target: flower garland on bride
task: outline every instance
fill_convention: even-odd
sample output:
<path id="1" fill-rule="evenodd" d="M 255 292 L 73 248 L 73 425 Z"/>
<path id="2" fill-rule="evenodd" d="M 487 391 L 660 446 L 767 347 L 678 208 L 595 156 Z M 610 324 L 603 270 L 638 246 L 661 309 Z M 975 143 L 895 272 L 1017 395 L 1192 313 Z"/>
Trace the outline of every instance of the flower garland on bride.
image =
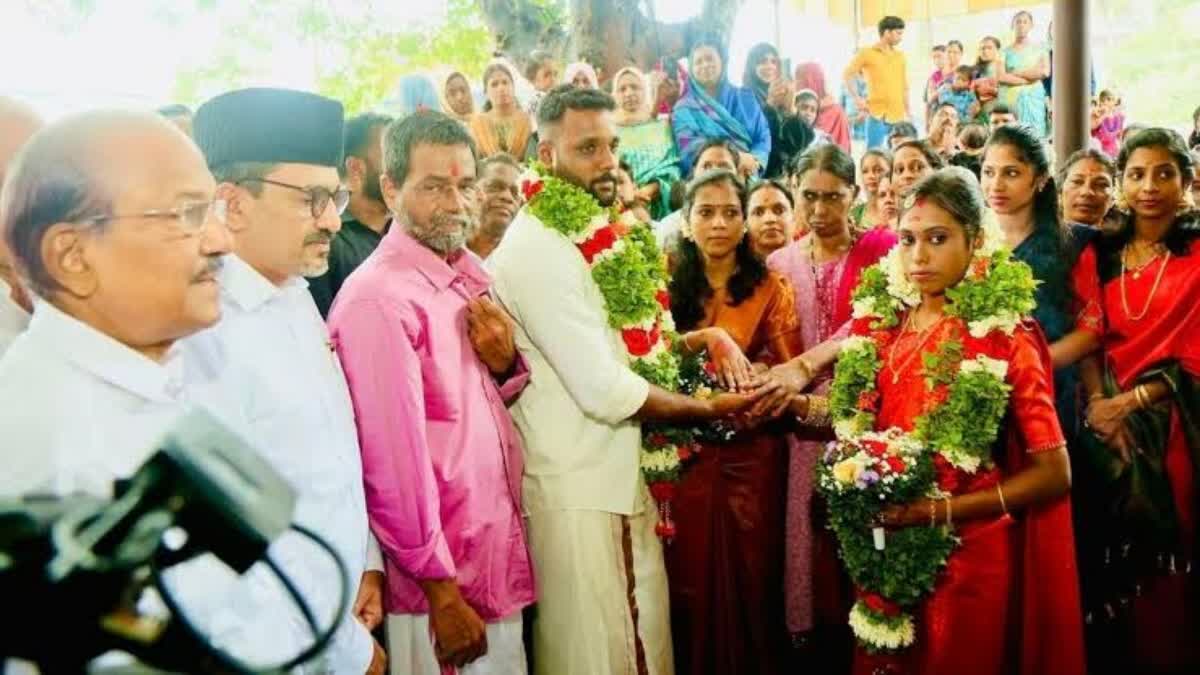
<path id="1" fill-rule="evenodd" d="M 609 326 L 621 335 L 632 370 L 652 384 L 666 390 L 704 397 L 713 390 L 714 382 L 706 355 L 683 352 L 670 311 L 666 258 L 659 249 L 649 225 L 639 222 L 631 212 L 602 207 L 589 192 L 551 174 L 536 162 L 521 176 L 520 183 L 529 213 L 547 227 L 567 237 L 580 252 L 602 296 Z M 684 464 L 700 449 L 696 441 L 721 432 L 710 429 L 643 424 L 639 466 L 661 512 L 656 531 L 661 537 L 670 539 L 676 531 L 670 515 L 670 504 Z"/>
<path id="2" fill-rule="evenodd" d="M 857 639 L 869 651 L 899 651 L 916 640 L 912 610 L 934 588 L 938 574 L 959 542 L 949 527 L 910 527 L 888 532 L 869 527 L 885 507 L 925 498 L 942 499 L 973 474 L 992 467 L 991 452 L 1007 409 L 1011 386 L 1005 381 L 1015 328 L 1033 311 L 1035 282 L 1029 266 L 1012 258 L 995 223 L 985 221 L 983 238 L 962 281 L 947 291 L 946 315 L 966 325 L 961 339 L 947 339 L 936 351 L 921 354 L 928 405 L 910 433 L 897 428 L 875 430 L 880 397 L 876 383 L 883 365 L 881 355 L 898 334 L 902 316 L 920 304 L 920 294 L 901 269 L 898 246 L 865 273 L 854 294 L 852 334 L 842 345 L 828 401 L 836 436 L 818 466 L 818 488 L 828 502 L 830 526 L 839 541 L 841 556 L 859 593 L 848 620 Z"/>

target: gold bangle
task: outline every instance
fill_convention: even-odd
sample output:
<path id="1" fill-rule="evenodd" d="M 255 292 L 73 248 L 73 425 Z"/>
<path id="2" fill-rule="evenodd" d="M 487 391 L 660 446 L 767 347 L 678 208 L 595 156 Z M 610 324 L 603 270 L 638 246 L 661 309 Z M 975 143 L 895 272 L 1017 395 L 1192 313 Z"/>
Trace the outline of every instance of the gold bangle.
<path id="1" fill-rule="evenodd" d="M 1088 401 L 1091 402 L 1097 400 L 1106 398 L 1103 393 L 1094 393 L 1089 396 Z"/>
<path id="2" fill-rule="evenodd" d="M 804 415 L 797 418 L 800 423 L 807 426 L 823 426 L 828 424 L 830 419 L 830 411 L 827 397 L 811 395 L 807 393 L 804 397 L 806 401 L 806 410 Z"/>
<path id="3" fill-rule="evenodd" d="M 1147 408 L 1151 406 L 1151 398 L 1147 387 L 1143 384 L 1135 388 L 1135 392 L 1137 392 L 1137 397 L 1141 408 Z"/>
<path id="4" fill-rule="evenodd" d="M 1006 502 L 1001 483 L 998 482 L 996 485 L 997 492 L 999 496 L 1000 501 L 1004 515 L 1010 515 L 1007 507 Z"/>
<path id="5" fill-rule="evenodd" d="M 1143 398 L 1143 394 L 1142 389 L 1140 384 L 1132 390 L 1138 409 L 1143 409 L 1145 406 L 1145 402 Z"/>

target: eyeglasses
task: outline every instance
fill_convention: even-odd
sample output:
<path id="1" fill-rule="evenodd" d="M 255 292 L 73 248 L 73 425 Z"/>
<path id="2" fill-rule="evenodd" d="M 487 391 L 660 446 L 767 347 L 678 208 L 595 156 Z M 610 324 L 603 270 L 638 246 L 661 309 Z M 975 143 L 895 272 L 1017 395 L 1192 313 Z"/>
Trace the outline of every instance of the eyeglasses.
<path id="1" fill-rule="evenodd" d="M 337 214 L 341 215 L 347 207 L 351 193 L 348 189 L 342 188 L 332 191 L 322 186 L 304 187 L 262 178 L 248 178 L 238 181 L 239 185 L 246 182 L 255 182 L 273 185 L 290 189 L 301 192 L 307 195 L 307 200 L 313 218 L 320 218 L 328 205 L 332 200 Z"/>
<path id="2" fill-rule="evenodd" d="M 174 218 L 182 229 L 190 234 L 197 233 L 204 227 L 210 213 L 219 221 L 224 223 L 226 218 L 226 203 L 223 199 L 207 201 L 193 201 L 185 202 L 171 209 L 156 209 L 134 214 L 119 214 L 100 216 L 84 219 L 83 223 L 97 225 L 120 219 L 143 218 Z"/>

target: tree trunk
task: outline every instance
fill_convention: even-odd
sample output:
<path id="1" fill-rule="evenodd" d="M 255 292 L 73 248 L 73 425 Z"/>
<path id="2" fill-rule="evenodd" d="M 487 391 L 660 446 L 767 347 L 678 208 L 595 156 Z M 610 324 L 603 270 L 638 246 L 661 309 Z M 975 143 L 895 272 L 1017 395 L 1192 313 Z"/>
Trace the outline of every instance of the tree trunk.
<path id="1" fill-rule="evenodd" d="M 645 70 L 652 68 L 661 59 L 666 64 L 684 56 L 691 41 L 702 35 L 713 34 L 726 46 L 742 0 L 705 0 L 698 16 L 684 23 L 668 24 L 659 22 L 647 14 L 653 0 L 570 0 L 569 12 L 560 4 L 558 10 L 546 10 L 549 0 L 480 0 L 485 19 L 495 37 L 498 49 L 523 67 L 533 49 L 545 50 L 563 61 L 583 60 L 593 65 L 604 82 L 623 66 L 633 65 Z"/>

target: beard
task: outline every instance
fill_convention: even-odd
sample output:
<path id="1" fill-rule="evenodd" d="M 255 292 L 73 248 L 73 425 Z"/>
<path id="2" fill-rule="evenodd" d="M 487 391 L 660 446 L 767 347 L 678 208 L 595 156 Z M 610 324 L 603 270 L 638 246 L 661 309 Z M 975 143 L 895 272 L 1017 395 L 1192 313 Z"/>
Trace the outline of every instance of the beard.
<path id="1" fill-rule="evenodd" d="M 617 202 L 619 195 L 619 180 L 615 171 L 609 171 L 599 175 L 589 181 L 574 174 L 560 165 L 554 171 L 555 175 L 585 190 L 595 198 L 601 207 L 607 208 L 612 206 Z"/>
<path id="2" fill-rule="evenodd" d="M 469 236 L 474 233 L 476 226 L 474 219 L 465 215 L 435 214 L 426 224 L 417 224 L 407 212 L 400 217 L 406 231 L 415 239 L 431 250 L 443 256 L 454 252 L 464 247 Z"/>
<path id="3" fill-rule="evenodd" d="M 384 199 L 380 182 L 382 172 L 372 167 L 368 167 L 366 175 L 364 179 L 363 193 L 368 198 L 379 203 L 384 203 Z"/>

